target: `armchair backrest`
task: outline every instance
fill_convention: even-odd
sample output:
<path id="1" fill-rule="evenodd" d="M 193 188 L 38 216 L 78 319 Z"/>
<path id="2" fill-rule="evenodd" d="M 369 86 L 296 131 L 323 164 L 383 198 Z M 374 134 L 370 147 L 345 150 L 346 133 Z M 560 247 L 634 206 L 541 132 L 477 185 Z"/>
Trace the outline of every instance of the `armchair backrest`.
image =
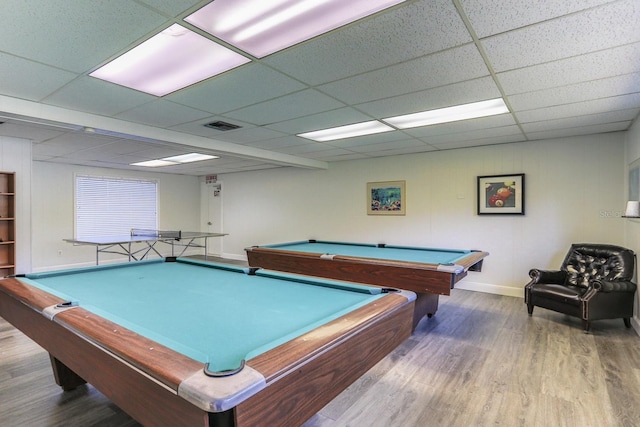
<path id="1" fill-rule="evenodd" d="M 567 272 L 566 284 L 575 286 L 588 287 L 590 282 L 594 280 L 605 280 L 610 281 L 621 280 L 628 281 L 632 279 L 635 262 L 634 252 L 628 249 L 618 246 L 603 244 L 590 244 L 581 243 L 572 245 L 563 262 L 561 269 Z"/>

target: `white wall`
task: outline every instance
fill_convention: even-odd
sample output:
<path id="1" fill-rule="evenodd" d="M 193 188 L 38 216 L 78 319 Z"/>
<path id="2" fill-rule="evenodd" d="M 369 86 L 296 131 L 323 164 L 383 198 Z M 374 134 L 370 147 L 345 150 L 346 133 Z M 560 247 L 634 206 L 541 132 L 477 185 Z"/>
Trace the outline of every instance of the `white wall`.
<path id="1" fill-rule="evenodd" d="M 628 176 L 629 166 L 640 158 L 640 122 L 636 121 L 635 125 L 626 133 L 626 166 L 625 171 L 628 180 Z M 640 220 L 634 219 L 626 219 L 624 232 L 625 238 L 625 246 L 633 250 L 640 255 Z M 640 295 L 636 292 L 636 302 L 635 313 L 633 321 L 634 329 L 640 332 L 640 316 L 639 312 L 640 304 Z M 638 269 L 636 265 L 636 275 L 635 280 L 638 284 Z M 628 195 L 628 190 L 623 194 Z M 626 182 L 628 188 L 628 182 Z"/>
<path id="2" fill-rule="evenodd" d="M 287 168 L 221 175 L 217 178 L 224 183 L 224 232 L 229 233 L 224 239 L 224 255 L 231 258 L 245 258 L 244 248 L 248 246 L 313 238 L 332 240 L 484 250 L 490 252 L 481 273 L 471 273 L 457 287 L 522 297 L 530 268 L 558 268 L 572 242 L 591 242 L 624 243 L 625 220 L 620 218 L 625 206 L 625 133 L 605 134 L 390 157 L 332 163 L 329 170 L 306 170 Z M 476 211 L 477 175 L 525 173 L 526 216 L 477 216 Z M 405 179 L 407 188 L 406 216 L 367 216 L 366 211 L 366 182 Z"/>
<path id="3" fill-rule="evenodd" d="M 29 140 L 0 136 L 0 170 L 7 172 L 15 172 L 16 186 L 15 192 L 16 212 L 16 274 L 22 274 L 31 271 L 31 177 L 32 164 L 31 159 L 32 146 Z"/>
<path id="4" fill-rule="evenodd" d="M 152 179 L 158 181 L 159 203 L 159 229 L 198 231 L 204 230 L 200 223 L 200 190 L 198 177 L 95 168 L 35 161 L 33 165 L 33 190 L 32 207 L 33 241 L 32 249 L 33 271 L 40 271 L 89 265 L 95 264 L 95 248 L 88 246 L 74 246 L 62 240 L 74 237 L 74 179 L 76 174 L 116 177 Z M 101 262 L 113 260 L 126 261 L 122 256 L 110 256 L 106 254 L 100 256 Z M 163 250 L 163 255 L 169 255 L 168 247 Z"/>

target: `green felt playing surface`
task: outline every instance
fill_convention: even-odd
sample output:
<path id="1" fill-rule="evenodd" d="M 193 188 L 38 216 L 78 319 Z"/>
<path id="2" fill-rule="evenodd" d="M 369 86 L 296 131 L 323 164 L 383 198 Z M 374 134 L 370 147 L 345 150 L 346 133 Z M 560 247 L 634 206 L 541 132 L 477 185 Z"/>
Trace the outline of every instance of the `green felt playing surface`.
<path id="1" fill-rule="evenodd" d="M 220 371 L 237 368 L 241 362 L 315 328 L 381 296 L 379 288 L 352 285 L 340 288 L 339 283 L 321 279 L 308 281 L 287 280 L 286 275 L 249 275 L 238 268 L 216 268 L 210 264 L 178 259 L 177 263 L 156 260 L 50 273 L 28 275 L 25 281 L 63 299 L 78 302 L 80 306 L 137 333 L 204 363 L 210 363 L 211 369 Z"/>
<path id="2" fill-rule="evenodd" d="M 447 264 L 454 263 L 458 260 L 468 255 L 472 251 L 466 250 L 459 250 L 437 249 L 413 247 L 393 246 L 377 247 L 377 245 L 371 244 L 328 242 L 320 241 L 314 242 L 302 241 L 262 246 L 264 247 L 283 250 L 348 256 L 366 258 L 373 258 L 397 261 L 414 262 L 434 264 Z"/>

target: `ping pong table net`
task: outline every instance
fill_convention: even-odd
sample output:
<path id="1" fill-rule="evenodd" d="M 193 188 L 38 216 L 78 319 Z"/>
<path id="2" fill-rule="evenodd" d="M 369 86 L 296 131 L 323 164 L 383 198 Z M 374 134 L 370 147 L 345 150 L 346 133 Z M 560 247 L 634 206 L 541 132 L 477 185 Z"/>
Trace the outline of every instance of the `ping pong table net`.
<path id="1" fill-rule="evenodd" d="M 131 236 L 137 236 L 152 237 L 172 239 L 181 239 L 181 230 L 175 231 L 171 231 L 167 230 L 163 231 L 162 230 L 144 229 L 140 229 L 133 228 L 131 231 Z"/>

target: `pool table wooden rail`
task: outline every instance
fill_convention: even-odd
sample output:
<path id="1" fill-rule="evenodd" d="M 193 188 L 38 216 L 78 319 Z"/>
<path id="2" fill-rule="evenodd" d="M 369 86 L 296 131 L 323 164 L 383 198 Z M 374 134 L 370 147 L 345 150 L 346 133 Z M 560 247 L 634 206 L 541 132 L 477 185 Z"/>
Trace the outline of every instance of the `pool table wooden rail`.
<path id="1" fill-rule="evenodd" d="M 269 351 L 247 361 L 247 366 L 260 372 L 266 378 L 266 387 L 232 409 L 221 412 L 210 412 L 181 397 L 179 393 L 181 383 L 202 371 L 203 364 L 185 356 L 79 307 L 60 312 L 51 320 L 42 314 L 45 308 L 64 301 L 43 291 L 12 278 L 0 280 L 0 315 L 50 353 L 56 381 L 67 390 L 88 381 L 124 410 L 144 425 L 194 426 L 267 425 L 297 425 L 303 423 L 397 346 L 410 336 L 414 301 L 407 302 L 407 296 L 390 294 Z M 382 307 L 389 310 L 383 317 L 378 315 Z"/>
<path id="2" fill-rule="evenodd" d="M 465 268 L 459 273 L 453 273 L 437 270 L 438 264 L 424 263 L 417 263 L 389 260 L 338 255 L 334 255 L 330 258 L 323 258 L 321 253 L 284 250 L 258 247 L 245 248 L 250 266 L 299 274 L 384 286 L 396 283 L 396 287 L 416 292 L 449 295 L 451 290 L 456 283 L 467 275 L 467 270 L 476 271 L 488 253 L 479 251 L 472 252 L 458 264 Z"/>
<path id="3" fill-rule="evenodd" d="M 484 259 L 490 253 L 481 251 L 472 251 L 457 261 L 455 268 L 440 269 L 440 264 L 397 261 L 384 259 L 347 256 L 336 254 L 330 256 L 317 252 L 294 251 L 280 248 L 253 246 L 245 249 L 250 266 L 304 275 L 313 276 L 386 287 L 399 288 L 415 292 L 417 296 L 413 320 L 414 330 L 424 316 L 432 317 L 438 309 L 440 295 L 449 295 L 455 284 L 466 276 L 468 271 L 480 271 Z"/>

